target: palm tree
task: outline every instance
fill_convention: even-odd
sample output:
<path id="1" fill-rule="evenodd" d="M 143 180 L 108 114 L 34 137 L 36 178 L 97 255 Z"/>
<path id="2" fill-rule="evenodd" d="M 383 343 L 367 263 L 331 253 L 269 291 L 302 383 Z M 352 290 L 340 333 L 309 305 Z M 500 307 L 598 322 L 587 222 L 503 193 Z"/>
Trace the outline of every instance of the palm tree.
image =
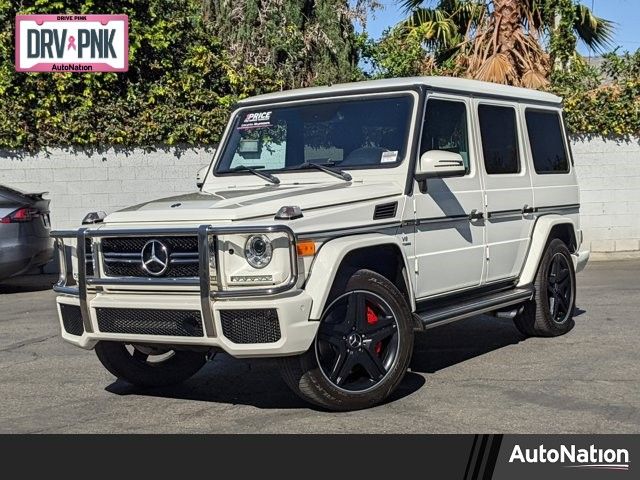
<path id="1" fill-rule="evenodd" d="M 553 66 L 566 67 L 570 60 L 575 54 L 575 42 L 578 38 L 595 51 L 601 51 L 610 45 L 613 32 L 612 22 L 595 16 L 587 7 L 569 0 L 398 0 L 410 16 L 398 27 L 402 30 L 420 29 L 427 52 L 437 60 L 453 59 L 458 67 L 465 75 L 482 80 L 539 88 L 545 86 Z"/>
<path id="2" fill-rule="evenodd" d="M 425 2 L 414 1 L 415 6 L 410 5 L 410 1 L 406 0 L 401 3 L 406 12 L 410 14 L 409 18 L 400 24 L 398 28 L 406 34 L 418 29 L 427 51 L 442 60 L 449 58 L 475 31 L 487 15 L 485 1 L 445 0 L 438 1 L 434 8 L 420 6 Z"/>

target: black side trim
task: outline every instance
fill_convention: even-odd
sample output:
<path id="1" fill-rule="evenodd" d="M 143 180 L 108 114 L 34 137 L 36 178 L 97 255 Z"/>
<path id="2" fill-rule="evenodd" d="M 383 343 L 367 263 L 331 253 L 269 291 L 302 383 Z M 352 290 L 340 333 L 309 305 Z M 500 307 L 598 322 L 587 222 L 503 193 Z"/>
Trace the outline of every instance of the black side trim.
<path id="1" fill-rule="evenodd" d="M 391 202 L 393 203 L 380 204 L 375 206 L 375 208 L 373 216 L 373 220 L 386 219 L 390 218 L 394 218 L 397 212 L 398 202 Z"/>
<path id="2" fill-rule="evenodd" d="M 372 224 L 355 227 L 323 230 L 310 232 L 301 232 L 296 235 L 300 238 L 317 237 L 326 237 L 365 233 L 378 232 L 382 229 L 397 227 L 402 227 L 404 223 L 397 221 L 399 222 L 388 222 L 376 224 Z"/>
<path id="3" fill-rule="evenodd" d="M 421 218 L 416 220 L 416 224 L 418 225 L 426 223 L 436 223 L 440 221 L 452 221 L 465 219 L 467 221 L 469 217 L 468 214 L 460 214 L 456 215 L 452 215 L 440 217 L 431 217 Z"/>
<path id="4" fill-rule="evenodd" d="M 563 204 L 565 205 L 544 206 L 535 208 L 536 213 L 537 212 L 547 212 L 557 210 L 580 209 L 580 204 Z"/>
<path id="5" fill-rule="evenodd" d="M 567 204 L 563 205 L 558 205 L 538 207 L 534 208 L 530 206 L 523 210 L 519 209 L 513 209 L 494 211 L 488 212 L 488 218 L 499 218 L 515 216 L 519 216 L 524 214 L 543 213 L 552 213 L 567 210 L 579 210 L 581 204 Z"/>
<path id="6" fill-rule="evenodd" d="M 500 292 L 465 301 L 458 301 L 450 305 L 432 309 L 419 315 L 425 329 L 431 328 L 473 316 L 493 311 L 509 306 L 518 304 L 531 299 L 534 293 L 533 287 L 528 287 L 524 288 L 516 288 L 502 292 Z"/>
<path id="7" fill-rule="evenodd" d="M 522 212 L 523 213 L 521 209 L 508 209 L 510 210 L 506 210 L 494 211 L 488 212 L 488 218 L 504 217 L 508 216 L 517 215 L 522 215 Z"/>
<path id="8" fill-rule="evenodd" d="M 450 293 L 434 298 L 416 299 L 416 313 L 418 313 L 478 298 L 494 293 L 505 291 L 514 288 L 517 282 L 517 278 L 496 282 L 479 287 L 475 287 L 462 291 L 458 291 Z"/>
<path id="9" fill-rule="evenodd" d="M 414 226 L 423 224 L 436 223 L 464 220 L 468 220 L 469 216 L 466 214 L 455 215 L 438 217 L 426 217 L 413 220 L 404 221 L 403 226 Z"/>

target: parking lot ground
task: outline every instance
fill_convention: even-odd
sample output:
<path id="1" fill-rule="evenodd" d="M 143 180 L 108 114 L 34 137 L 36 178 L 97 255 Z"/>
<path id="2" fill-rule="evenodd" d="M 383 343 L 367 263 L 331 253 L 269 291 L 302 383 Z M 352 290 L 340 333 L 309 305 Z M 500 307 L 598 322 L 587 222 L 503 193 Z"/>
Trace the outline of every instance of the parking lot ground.
<path id="1" fill-rule="evenodd" d="M 81 432 L 358 433 L 362 432 L 419 433 L 527 432 L 538 433 L 639 433 L 640 427 L 640 260 L 593 262 L 580 276 L 575 329 L 566 336 L 549 339 L 523 339 L 509 321 L 481 316 L 418 334 L 411 370 L 390 402 L 370 410 L 347 413 L 329 413 L 311 408 L 289 391 L 270 360 L 238 360 L 219 354 L 202 371 L 180 387 L 142 390 L 116 380 L 102 367 L 93 353 L 63 343 L 54 311 L 53 276 L 22 277 L 0 285 L 0 432 Z"/>

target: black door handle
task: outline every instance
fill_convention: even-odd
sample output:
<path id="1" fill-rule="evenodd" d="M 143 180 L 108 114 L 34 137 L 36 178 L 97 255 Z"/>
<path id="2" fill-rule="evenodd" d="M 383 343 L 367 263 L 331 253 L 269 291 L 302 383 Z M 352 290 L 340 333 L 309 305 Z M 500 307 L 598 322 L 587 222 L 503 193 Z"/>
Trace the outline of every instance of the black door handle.
<path id="1" fill-rule="evenodd" d="M 522 209 L 522 213 L 523 215 L 527 214 L 531 214 L 535 211 L 534 207 L 529 207 L 529 206 L 525 204 Z"/>
<path id="2" fill-rule="evenodd" d="M 484 213 L 475 209 L 473 209 L 469 215 L 469 221 L 480 220 L 484 218 Z"/>

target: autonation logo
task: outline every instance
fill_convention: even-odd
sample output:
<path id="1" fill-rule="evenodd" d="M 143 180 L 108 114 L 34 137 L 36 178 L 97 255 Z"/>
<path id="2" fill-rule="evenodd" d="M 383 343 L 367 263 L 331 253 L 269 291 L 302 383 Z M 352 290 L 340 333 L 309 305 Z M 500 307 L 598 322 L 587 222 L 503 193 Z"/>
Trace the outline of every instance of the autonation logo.
<path id="1" fill-rule="evenodd" d="M 528 448 L 522 449 L 517 443 L 514 447 L 509 459 L 509 463 L 561 463 L 563 467 L 574 468 L 599 469 L 612 470 L 629 470 L 630 466 L 629 453 L 628 449 L 604 449 L 591 445 L 587 448 L 579 448 L 574 445 L 562 445 L 558 448 L 547 448 L 543 445 L 540 445 L 536 448 Z"/>

